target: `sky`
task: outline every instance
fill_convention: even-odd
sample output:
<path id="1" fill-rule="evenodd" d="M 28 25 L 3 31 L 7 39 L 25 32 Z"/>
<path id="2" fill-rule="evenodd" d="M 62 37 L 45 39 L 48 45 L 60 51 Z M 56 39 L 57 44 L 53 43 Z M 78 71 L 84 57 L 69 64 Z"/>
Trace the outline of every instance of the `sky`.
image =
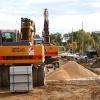
<path id="1" fill-rule="evenodd" d="M 89 32 L 93 31 L 97 31 L 100 30 L 100 0 L 2 0 L 2 2 L 0 4 L 0 29 L 16 29 L 20 30 L 21 22 L 20 23 L 21 17 L 31 18 L 35 23 L 36 27 L 36 33 L 37 33 L 41 34 L 43 29 L 44 20 L 43 13 L 45 8 L 47 8 L 49 13 L 49 29 L 50 33 L 54 33 L 58 32 L 63 33 L 71 32 L 73 28 L 73 31 L 78 31 L 76 30 L 82 29 L 82 23 L 83 21 L 83 26 L 84 30 Z"/>

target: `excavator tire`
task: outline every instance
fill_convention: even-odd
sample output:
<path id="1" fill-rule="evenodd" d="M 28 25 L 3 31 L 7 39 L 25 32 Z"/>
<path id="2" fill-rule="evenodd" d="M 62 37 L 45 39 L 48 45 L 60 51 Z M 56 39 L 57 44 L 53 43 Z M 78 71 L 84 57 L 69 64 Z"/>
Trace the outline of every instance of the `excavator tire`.
<path id="1" fill-rule="evenodd" d="M 39 86 L 38 85 L 38 68 L 34 66 L 32 67 L 32 71 L 33 83 L 33 87 Z"/>
<path id="2" fill-rule="evenodd" d="M 33 66 L 32 70 L 33 76 L 33 87 L 39 86 L 43 86 L 44 84 L 44 76 L 45 78 L 44 74 L 45 76 L 44 71 L 44 67 L 42 65 L 40 66 L 36 67 L 38 66 Z"/>
<path id="3" fill-rule="evenodd" d="M 38 69 L 38 86 L 43 86 L 44 84 L 44 76 L 45 78 L 44 67 L 42 66 L 41 65 Z"/>

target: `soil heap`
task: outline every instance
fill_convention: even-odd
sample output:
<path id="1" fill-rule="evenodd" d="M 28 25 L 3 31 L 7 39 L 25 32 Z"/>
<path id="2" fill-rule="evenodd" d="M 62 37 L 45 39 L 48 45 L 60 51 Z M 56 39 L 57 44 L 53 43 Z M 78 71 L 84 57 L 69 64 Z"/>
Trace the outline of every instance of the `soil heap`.
<path id="1" fill-rule="evenodd" d="M 81 65 L 77 63 L 74 61 L 70 61 L 68 62 L 60 67 L 60 68 L 50 73 L 46 76 L 46 80 L 60 80 L 71 79 L 84 78 L 95 77 L 98 75 L 94 73 L 87 69 Z"/>

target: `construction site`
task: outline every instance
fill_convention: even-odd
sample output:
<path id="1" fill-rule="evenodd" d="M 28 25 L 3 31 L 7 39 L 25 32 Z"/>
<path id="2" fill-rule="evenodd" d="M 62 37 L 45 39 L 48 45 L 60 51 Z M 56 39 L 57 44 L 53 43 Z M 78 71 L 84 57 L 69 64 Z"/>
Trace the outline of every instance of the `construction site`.
<path id="1" fill-rule="evenodd" d="M 43 13 L 44 17 L 44 24 L 42 34 L 42 39 L 36 39 L 35 36 L 36 29 L 35 25 L 35 21 L 32 20 L 27 18 L 21 18 L 21 27 L 20 32 L 16 31 L 17 33 L 18 34 L 14 37 L 18 37 L 13 40 L 10 40 L 10 38 L 7 42 L 3 36 L 5 32 L 4 31 L 0 31 L 0 100 L 100 100 L 100 50 L 98 50 L 96 54 L 91 59 L 87 58 L 86 57 L 85 61 L 78 59 L 77 59 L 73 56 L 68 56 L 68 55 L 67 51 L 60 52 L 59 48 L 60 46 L 52 44 L 51 45 L 50 38 L 49 25 L 48 10 L 49 9 L 45 8 Z M 6 33 L 10 33 L 7 30 Z"/>

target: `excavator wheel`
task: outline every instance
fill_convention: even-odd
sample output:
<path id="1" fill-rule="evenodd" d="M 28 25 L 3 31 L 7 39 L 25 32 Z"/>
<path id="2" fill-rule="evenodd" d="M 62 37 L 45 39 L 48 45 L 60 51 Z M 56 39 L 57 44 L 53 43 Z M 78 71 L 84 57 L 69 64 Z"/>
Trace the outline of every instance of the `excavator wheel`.
<path id="1" fill-rule="evenodd" d="M 44 66 L 39 66 L 38 71 L 38 86 L 43 86 L 44 84 L 44 79 L 45 75 L 44 70 Z"/>
<path id="2" fill-rule="evenodd" d="M 35 66 L 32 67 L 32 71 L 33 83 L 33 87 L 38 86 L 38 76 L 37 78 L 38 74 L 38 68 Z"/>
<path id="3" fill-rule="evenodd" d="M 33 87 L 39 86 L 43 86 L 44 84 L 44 74 L 45 76 L 44 72 L 44 68 L 41 64 L 41 66 L 33 66 L 33 70 L 32 68 L 33 72 Z"/>

